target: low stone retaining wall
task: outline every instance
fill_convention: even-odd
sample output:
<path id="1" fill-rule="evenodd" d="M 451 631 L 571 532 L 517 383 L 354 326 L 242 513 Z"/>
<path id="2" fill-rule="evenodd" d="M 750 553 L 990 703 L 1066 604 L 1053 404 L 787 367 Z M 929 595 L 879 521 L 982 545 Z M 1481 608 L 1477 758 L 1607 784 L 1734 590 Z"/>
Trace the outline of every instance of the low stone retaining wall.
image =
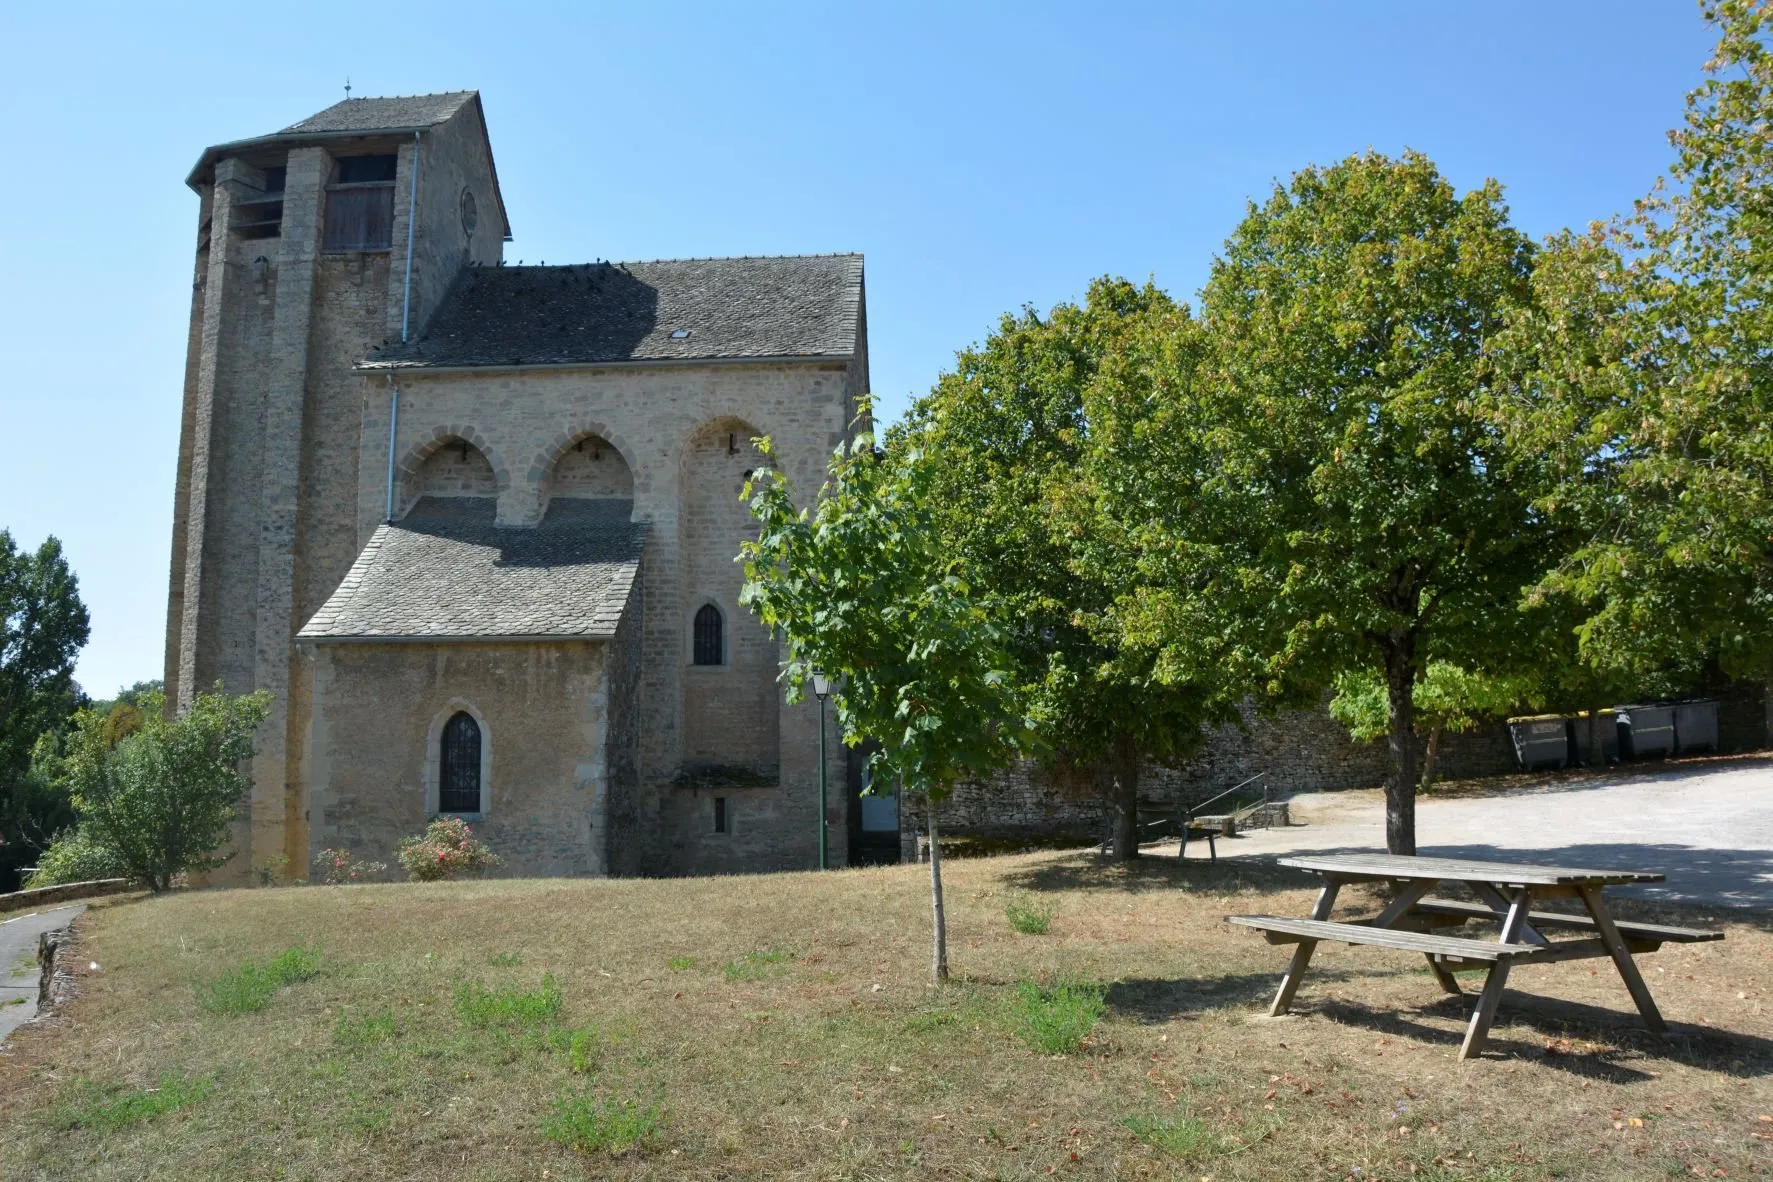
<path id="1" fill-rule="evenodd" d="M 120 878 L 91 881 L 38 888 L 0 895 L 0 912 L 29 909 L 98 896 L 127 892 L 138 888 L 129 880 Z"/>

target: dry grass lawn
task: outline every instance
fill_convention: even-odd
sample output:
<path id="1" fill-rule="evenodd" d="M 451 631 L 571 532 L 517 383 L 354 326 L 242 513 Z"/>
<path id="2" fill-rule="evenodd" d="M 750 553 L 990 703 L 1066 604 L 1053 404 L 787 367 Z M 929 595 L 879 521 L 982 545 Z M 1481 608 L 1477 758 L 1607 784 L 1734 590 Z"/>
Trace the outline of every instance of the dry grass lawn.
<path id="1" fill-rule="evenodd" d="M 974 1178 L 1473 1179 L 1740 1177 L 1773 1173 L 1773 939 L 1767 918 L 1661 911 L 1728 927 L 1724 944 L 1666 948 L 1640 962 L 1676 1034 L 1648 1036 L 1609 965 L 1592 961 L 1517 970 L 1484 1061 L 1455 1060 L 1464 1010 L 1439 992 L 1420 959 L 1376 949 L 1324 945 L 1292 1019 L 1259 1020 L 1287 953 L 1220 921 L 1228 911 L 1307 912 L 1308 881 L 1255 865 L 1146 862 L 1126 871 L 1080 853 L 1044 853 L 948 863 L 954 985 L 927 987 L 928 884 L 923 867 L 678 881 L 523 881 L 201 892 L 96 905 L 81 922 L 80 995 L 58 1022 L 19 1031 L 0 1058 L 0 1178 L 284 1179 L 877 1178 L 932 1175 Z M 1020 981 L 1100 986 L 1106 1015 L 1072 1055 L 1030 1050 L 1016 1010 Z M 286 956 L 262 1010 L 232 1013 L 213 986 L 248 958 L 261 966 L 298 945 L 320 954 Z M 1048 933 L 1020 934 L 1005 918 L 1011 902 L 1053 911 Z M 563 1095 L 584 1145 L 573 1149 L 548 1137 Z"/>

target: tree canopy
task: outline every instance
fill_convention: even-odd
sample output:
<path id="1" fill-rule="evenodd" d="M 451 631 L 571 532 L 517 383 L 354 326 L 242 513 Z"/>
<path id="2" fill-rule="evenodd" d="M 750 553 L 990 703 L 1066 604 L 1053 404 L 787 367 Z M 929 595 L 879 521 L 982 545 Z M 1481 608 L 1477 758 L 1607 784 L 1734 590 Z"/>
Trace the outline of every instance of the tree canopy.
<path id="1" fill-rule="evenodd" d="M 37 853 L 72 816 L 66 796 L 32 768 L 32 753 L 43 733 L 63 728 L 81 701 L 73 676 L 75 658 L 89 637 L 91 621 L 78 593 L 78 582 L 54 537 L 48 538 L 33 552 L 21 551 L 10 533 L 0 529 L 0 890 L 9 889 L 18 867 L 29 865 Z"/>
<path id="2" fill-rule="evenodd" d="M 1413 725 L 1414 685 L 1426 664 L 1440 659 L 1478 672 L 1519 654 L 1520 592 L 1540 576 L 1552 537 L 1532 503 L 1536 478 L 1529 458 L 1513 454 L 1495 420 L 1489 345 L 1514 307 L 1531 299 L 1532 246 L 1512 225 L 1494 181 L 1460 197 L 1425 157 L 1367 154 L 1299 173 L 1250 210 L 1215 262 L 1203 296 L 1201 354 L 1177 358 L 1195 372 L 1178 372 L 1155 426 L 1159 458 L 1138 473 L 1151 507 L 1143 533 L 1148 564 L 1162 567 L 1171 593 L 1153 598 L 1142 615 L 1159 643 L 1196 645 L 1190 623 L 1204 612 L 1227 619 L 1229 658 L 1253 664 L 1265 694 L 1277 701 L 1309 699 L 1349 670 L 1383 669 L 1388 711 L 1387 843 L 1392 852 L 1413 853 L 1418 747 Z"/>
<path id="3" fill-rule="evenodd" d="M 1094 282 L 1083 305 L 1061 304 L 1045 317 L 1031 310 L 1005 318 L 981 346 L 965 350 L 888 439 L 889 452 L 915 451 L 929 481 L 931 517 L 943 549 L 961 565 L 971 586 L 992 604 L 1001 621 L 1005 653 L 1049 751 L 1079 764 L 1108 764 L 1113 785 L 1116 855 L 1135 857 L 1139 766 L 1143 758 L 1173 758 L 1191 753 L 1203 739 L 1202 725 L 1234 717 L 1235 699 L 1218 665 L 1195 667 L 1188 678 L 1169 678 L 1157 666 L 1158 648 L 1131 640 L 1120 628 L 1116 605 L 1141 583 L 1137 549 L 1114 510 L 1125 439 L 1098 437 L 1098 418 L 1112 405 L 1116 432 L 1129 433 L 1155 410 L 1153 382 L 1162 370 L 1148 362 L 1193 330 L 1188 311 L 1155 287 L 1106 278 Z"/>

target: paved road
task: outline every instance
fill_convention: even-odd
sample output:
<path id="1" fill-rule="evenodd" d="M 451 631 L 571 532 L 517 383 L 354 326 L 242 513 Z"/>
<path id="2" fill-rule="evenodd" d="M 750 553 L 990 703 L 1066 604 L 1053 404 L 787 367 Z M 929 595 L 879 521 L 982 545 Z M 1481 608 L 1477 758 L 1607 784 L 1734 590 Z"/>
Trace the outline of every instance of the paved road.
<path id="1" fill-rule="evenodd" d="M 1419 798 L 1417 816 L 1419 853 L 1502 860 L 1533 860 L 1570 866 L 1656 870 L 1667 874 L 1667 882 L 1621 892 L 1655 899 L 1773 909 L 1773 760 L 1756 758 L 1671 763 L 1661 768 L 1527 789 L 1490 797 Z M 1293 799 L 1294 826 L 1262 831 L 1219 844 L 1220 855 L 1261 856 L 1303 852 L 1343 852 L 1384 849 L 1384 804 L 1378 790 L 1301 795 Z"/>
<path id="2" fill-rule="evenodd" d="M 0 1042 L 15 1028 L 35 1015 L 39 978 L 36 956 L 39 933 L 63 927 L 87 908 L 83 902 L 0 920 Z"/>

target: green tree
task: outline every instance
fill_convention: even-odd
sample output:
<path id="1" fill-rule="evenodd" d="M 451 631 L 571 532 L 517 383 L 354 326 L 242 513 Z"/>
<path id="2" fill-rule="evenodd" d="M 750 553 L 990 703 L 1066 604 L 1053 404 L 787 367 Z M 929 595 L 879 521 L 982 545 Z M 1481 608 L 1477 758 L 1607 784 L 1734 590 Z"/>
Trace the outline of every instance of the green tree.
<path id="1" fill-rule="evenodd" d="M 82 699 L 72 677 L 75 657 L 90 635 L 89 616 L 78 594 L 78 584 L 55 537 L 45 540 L 34 553 L 20 550 L 9 532 L 0 529 L 0 890 L 11 889 L 19 866 L 29 865 L 54 834 L 72 819 L 68 797 L 32 766 L 32 752 L 42 734 L 64 728 Z"/>
<path id="2" fill-rule="evenodd" d="M 1765 4 L 1731 0 L 1702 7 L 1721 35 L 1707 81 L 1689 95 L 1684 125 L 1669 135 L 1676 154 L 1668 175 L 1627 219 L 1551 240 L 1535 268 L 1536 300 L 1517 309 L 1507 340 L 1518 372 L 1506 419 L 1521 448 L 1541 451 L 1554 462 L 1559 480 L 1540 505 L 1580 540 L 1539 589 L 1578 605 L 1581 660 L 1592 667 L 1639 670 L 1692 662 L 1696 653 L 1733 674 L 1766 678 L 1773 665 L 1773 365 L 1765 343 L 1773 337 L 1773 60 L 1768 47 L 1773 15 Z"/>
<path id="3" fill-rule="evenodd" d="M 889 434 L 889 452 L 916 449 L 929 471 L 932 517 L 945 552 L 959 557 L 974 591 L 992 603 L 1003 627 L 1004 649 L 1049 751 L 1079 764 L 1107 765 L 1117 858 L 1137 857 L 1137 808 L 1141 760 L 1185 756 L 1204 741 L 1203 724 L 1232 718 L 1235 705 L 1216 666 L 1195 669 L 1189 679 L 1162 677 L 1153 646 L 1127 642 L 1115 609 L 1140 581 L 1137 549 L 1113 512 L 1132 416 L 1149 415 L 1154 393 L 1147 353 L 1190 331 L 1189 313 L 1156 288 L 1105 278 L 1092 284 L 1084 305 L 1061 304 L 1044 317 L 1031 310 L 1004 318 L 983 345 L 960 352 L 956 366 L 913 406 L 904 427 Z M 1099 439 L 1093 412 L 1113 405 L 1115 434 Z"/>
<path id="4" fill-rule="evenodd" d="M 1533 702 L 1535 687 L 1530 678 L 1479 674 L 1446 661 L 1429 662 L 1413 686 L 1413 718 L 1418 735 L 1424 742 L 1420 788 L 1430 788 L 1435 780 L 1440 738 L 1445 733 L 1465 733 L 1488 721 L 1500 718 Z M 1345 671 L 1335 679 L 1336 696 L 1330 701 L 1330 712 L 1357 741 L 1371 741 L 1389 733 L 1389 697 L 1384 676 L 1375 669 Z"/>
<path id="5" fill-rule="evenodd" d="M 253 753 L 253 730 L 268 715 L 271 697 L 265 690 L 233 698 L 218 687 L 213 693 L 197 695 L 186 712 L 167 718 L 163 694 L 156 690 L 141 695 L 140 729 L 117 740 L 111 714 L 81 710 L 61 761 L 61 778 L 73 796 L 84 838 L 113 854 L 128 876 L 158 893 L 168 890 L 177 875 L 219 867 L 231 854 L 218 853 L 232 826 L 235 804 L 251 787 L 246 768 Z"/>
<path id="6" fill-rule="evenodd" d="M 1170 611 L 1186 613 L 1206 599 L 1237 623 L 1237 653 L 1260 664 L 1268 693 L 1279 699 L 1322 690 L 1340 673 L 1377 667 L 1384 671 L 1388 715 L 1387 846 L 1395 854 L 1415 851 L 1414 800 L 1420 764 L 1414 722 L 1414 687 L 1426 664 L 1440 659 L 1482 673 L 1514 661 L 1530 629 L 1518 607 L 1521 591 L 1540 576 L 1552 536 L 1532 507 L 1535 471 L 1509 450 L 1495 420 L 1487 346 L 1512 308 L 1530 299 L 1531 244 L 1510 226 L 1495 182 L 1459 197 L 1425 157 L 1368 154 L 1300 172 L 1247 215 L 1216 260 L 1202 298 L 1207 360 L 1190 396 L 1168 409 L 1176 436 L 1206 441 L 1193 461 L 1153 467 L 1152 497 L 1161 527 L 1149 531 L 1148 549 L 1174 569 Z"/>
<path id="7" fill-rule="evenodd" d="M 833 678 L 837 722 L 847 744 L 880 743 L 871 759 L 875 783 L 893 783 L 927 797 L 933 922 L 932 973 L 938 983 L 949 976 L 937 816 L 938 806 L 960 779 L 983 779 L 1028 747 L 1028 724 L 1009 668 L 1002 631 L 968 585 L 955 558 L 944 552 L 934 519 L 932 466 L 915 448 L 877 457 L 869 433 L 834 454 L 816 508 L 797 509 L 785 477 L 762 468 L 745 486 L 760 533 L 742 549 L 746 581 L 740 599 L 782 641 L 786 655 L 782 676 L 790 703 L 801 701 L 815 669 Z"/>

